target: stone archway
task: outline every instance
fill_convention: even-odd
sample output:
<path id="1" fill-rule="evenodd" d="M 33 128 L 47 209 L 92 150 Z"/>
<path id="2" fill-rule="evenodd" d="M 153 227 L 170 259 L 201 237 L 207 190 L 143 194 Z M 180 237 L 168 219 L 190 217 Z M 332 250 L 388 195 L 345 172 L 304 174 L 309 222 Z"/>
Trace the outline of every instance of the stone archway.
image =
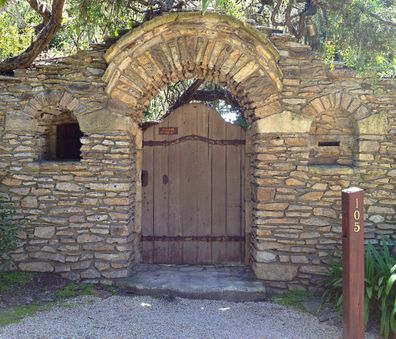
<path id="1" fill-rule="evenodd" d="M 103 79 L 107 82 L 106 92 L 109 96 L 109 110 L 114 114 L 126 116 L 131 120 L 132 135 L 135 139 L 136 175 L 136 187 L 134 203 L 134 221 L 136 230 L 141 230 L 141 184 L 139 179 L 142 166 L 142 134 L 136 126 L 142 121 L 143 114 L 153 97 L 169 84 L 193 78 L 214 82 L 227 88 L 237 99 L 244 112 L 246 120 L 252 125 L 246 136 L 246 164 L 245 221 L 246 239 L 251 239 L 251 221 L 253 212 L 251 202 L 252 173 L 249 168 L 253 154 L 253 140 L 257 126 L 253 122 L 264 117 L 270 117 L 280 111 L 279 94 L 282 89 L 282 73 L 277 64 L 280 58 L 278 51 L 266 37 L 251 27 L 232 18 L 213 14 L 202 15 L 198 13 L 176 13 L 155 19 L 128 33 L 107 51 L 105 58 L 109 65 Z"/>
<path id="2" fill-rule="evenodd" d="M 163 88 L 170 83 L 192 78 L 199 78 L 214 82 L 227 87 L 238 100 L 246 115 L 252 118 L 260 111 L 266 111 L 268 115 L 272 114 L 271 107 L 266 107 L 266 99 L 272 96 L 271 101 L 275 100 L 276 95 L 282 88 L 282 74 L 277 65 L 280 55 L 267 38 L 254 29 L 232 18 L 213 14 L 202 15 L 198 13 L 177 13 L 157 18 L 128 33 L 107 51 L 105 58 L 109 65 L 104 77 L 107 83 L 106 92 L 114 100 L 132 110 L 132 115 L 139 119 L 152 98 Z"/>

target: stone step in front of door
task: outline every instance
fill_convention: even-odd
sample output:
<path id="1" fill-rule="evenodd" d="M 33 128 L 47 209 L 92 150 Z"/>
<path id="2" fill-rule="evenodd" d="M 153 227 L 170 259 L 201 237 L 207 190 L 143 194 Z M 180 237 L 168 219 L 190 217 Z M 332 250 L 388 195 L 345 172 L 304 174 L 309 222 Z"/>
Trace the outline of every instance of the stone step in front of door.
<path id="1" fill-rule="evenodd" d="M 141 264 L 136 266 L 130 276 L 126 278 L 119 279 L 115 282 L 116 286 L 124 290 L 129 293 L 140 295 L 161 296 L 166 297 L 180 297 L 194 299 L 206 299 L 235 301 L 239 302 L 244 301 L 259 301 L 266 300 L 267 296 L 266 289 L 262 282 L 255 280 L 254 276 L 249 267 L 241 266 L 173 265 Z"/>

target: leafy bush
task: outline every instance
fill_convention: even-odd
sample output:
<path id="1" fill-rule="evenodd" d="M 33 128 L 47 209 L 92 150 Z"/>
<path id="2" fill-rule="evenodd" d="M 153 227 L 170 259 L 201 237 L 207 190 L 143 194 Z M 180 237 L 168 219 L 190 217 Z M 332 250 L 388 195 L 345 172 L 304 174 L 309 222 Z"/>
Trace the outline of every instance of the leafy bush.
<path id="1" fill-rule="evenodd" d="M 341 311 L 342 307 L 342 261 L 338 253 L 335 260 L 332 256 L 330 259 L 329 266 L 329 274 L 324 279 L 320 281 L 320 285 L 324 287 L 323 300 L 327 302 L 331 302 L 336 304 L 338 310 Z"/>
<path id="2" fill-rule="evenodd" d="M 0 275 L 0 293 L 4 293 L 12 291 L 15 288 L 19 288 L 17 287 L 23 286 L 29 283 L 34 279 L 37 274 L 34 272 L 18 272 L 14 271 L 12 272 L 1 272 Z"/>
<path id="3" fill-rule="evenodd" d="M 378 314 L 380 317 L 380 326 L 381 332 L 385 339 L 389 338 L 391 333 L 396 334 L 396 258 L 391 256 L 390 248 L 396 244 L 387 239 L 382 238 L 382 247 L 375 247 L 371 244 L 366 245 L 365 258 L 365 323 L 367 324 L 369 318 Z M 324 299 L 326 301 L 334 302 L 341 311 L 342 305 L 342 261 L 340 259 L 330 262 L 329 271 L 329 276 L 322 280 L 320 284 L 325 288 Z"/>
<path id="4" fill-rule="evenodd" d="M 12 218 L 14 210 L 8 203 L 0 202 L 0 271 L 5 270 L 12 262 L 12 257 L 10 253 L 17 248 L 17 237 L 16 239 L 17 228 L 15 223 Z"/>

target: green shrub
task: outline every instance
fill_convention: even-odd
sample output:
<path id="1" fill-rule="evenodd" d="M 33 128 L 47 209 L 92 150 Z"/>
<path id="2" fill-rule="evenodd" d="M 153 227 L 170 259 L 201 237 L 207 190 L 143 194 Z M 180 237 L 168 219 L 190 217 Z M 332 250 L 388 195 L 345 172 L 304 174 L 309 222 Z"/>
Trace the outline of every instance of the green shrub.
<path id="1" fill-rule="evenodd" d="M 367 324 L 369 317 L 379 314 L 380 318 L 380 326 L 381 332 L 385 339 L 389 338 L 391 333 L 396 334 L 396 258 L 391 255 L 390 247 L 394 246 L 394 243 L 387 239 L 383 238 L 381 247 L 376 247 L 371 244 L 366 245 L 365 256 L 365 323 Z M 339 259 L 331 261 L 329 268 L 329 276 L 322 280 L 320 284 L 325 290 L 323 297 L 325 301 L 334 302 L 341 311 L 342 305 L 342 261 Z"/>
<path id="2" fill-rule="evenodd" d="M 396 271 L 396 258 L 392 257 L 390 253 L 388 241 L 384 240 L 381 252 L 371 244 L 367 246 L 365 258 L 365 319 L 367 323 L 371 310 L 379 309 L 380 313 L 380 324 L 381 332 L 385 338 L 388 338 L 390 333 L 396 334 Z"/>
<path id="3" fill-rule="evenodd" d="M 9 292 L 14 288 L 18 288 L 19 286 L 23 286 L 27 284 L 32 281 L 37 274 L 38 273 L 32 272 L 18 272 L 14 271 L 12 272 L 0 272 L 0 293 L 4 293 Z"/>
<path id="4" fill-rule="evenodd" d="M 12 263 L 12 259 L 11 252 L 17 248 L 17 237 L 16 239 L 17 228 L 15 223 L 12 217 L 14 213 L 14 209 L 9 204 L 4 202 L 0 202 L 0 271 L 4 270 Z"/>

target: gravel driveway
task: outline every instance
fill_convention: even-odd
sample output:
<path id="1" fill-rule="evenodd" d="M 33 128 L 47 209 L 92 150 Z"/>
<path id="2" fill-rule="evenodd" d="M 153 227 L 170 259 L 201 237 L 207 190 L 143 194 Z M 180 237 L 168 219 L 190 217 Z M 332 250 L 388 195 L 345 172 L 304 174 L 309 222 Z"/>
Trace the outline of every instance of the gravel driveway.
<path id="1" fill-rule="evenodd" d="M 266 302 L 253 302 L 237 303 L 222 301 L 174 299 L 143 297 L 115 296 L 105 299 L 89 296 L 72 299 L 62 306 L 56 306 L 50 310 L 25 319 L 19 323 L 0 328 L 0 338 L 122 338 L 265 338 L 340 338 L 340 332 L 338 328 L 321 323 L 313 316 L 274 304 Z"/>

